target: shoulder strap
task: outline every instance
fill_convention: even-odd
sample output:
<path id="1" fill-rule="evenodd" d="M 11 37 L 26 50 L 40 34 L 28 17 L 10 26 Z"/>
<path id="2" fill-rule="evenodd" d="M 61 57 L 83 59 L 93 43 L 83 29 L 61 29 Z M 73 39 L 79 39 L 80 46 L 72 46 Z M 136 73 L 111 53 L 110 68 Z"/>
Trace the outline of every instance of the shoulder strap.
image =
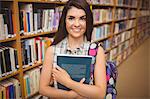
<path id="1" fill-rule="evenodd" d="M 96 57 L 98 48 L 98 43 L 94 43 L 96 42 L 92 43 L 91 43 L 88 50 L 88 55 L 92 56 L 93 58 L 91 66 L 91 71 L 90 69 L 91 73 L 91 84 L 95 83 L 94 82 L 93 76 L 94 72 L 94 66 L 96 61 Z"/>
<path id="2" fill-rule="evenodd" d="M 116 81 L 118 74 L 118 73 L 115 62 L 110 61 L 106 61 L 106 75 L 107 83 L 106 98 L 104 99 L 108 99 L 108 98 L 111 94 L 112 97 L 116 97 L 117 93 L 117 91 L 115 87 L 116 87 Z M 94 57 L 94 61 L 96 58 L 97 52 L 98 51 L 98 47 L 101 46 L 100 43 L 96 42 L 92 42 L 94 43 L 91 43 L 88 51 L 88 55 L 89 55 Z M 92 68 L 91 73 L 93 77 L 93 75 L 94 71 L 95 60 L 94 63 L 92 63 L 91 68 Z"/>

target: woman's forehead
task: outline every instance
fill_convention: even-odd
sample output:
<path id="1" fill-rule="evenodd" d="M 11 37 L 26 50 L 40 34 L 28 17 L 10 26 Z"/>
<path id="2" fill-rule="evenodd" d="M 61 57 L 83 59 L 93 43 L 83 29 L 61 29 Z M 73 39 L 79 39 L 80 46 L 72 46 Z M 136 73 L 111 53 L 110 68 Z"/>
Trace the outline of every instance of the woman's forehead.
<path id="1" fill-rule="evenodd" d="M 73 6 L 68 10 L 67 15 L 68 16 L 85 16 L 86 14 L 84 10 L 82 9 L 80 9 L 76 7 Z"/>

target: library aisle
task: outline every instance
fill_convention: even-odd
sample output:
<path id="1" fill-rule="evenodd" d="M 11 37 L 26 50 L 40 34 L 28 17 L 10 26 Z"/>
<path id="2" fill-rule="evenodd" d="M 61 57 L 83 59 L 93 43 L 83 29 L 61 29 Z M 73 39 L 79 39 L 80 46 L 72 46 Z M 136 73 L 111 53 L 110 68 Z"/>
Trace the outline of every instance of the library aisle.
<path id="1" fill-rule="evenodd" d="M 149 38 L 142 44 L 140 46 L 129 58 L 118 67 L 119 77 L 118 75 L 117 85 L 118 95 L 118 99 L 150 99 L 150 38 Z M 149 98 L 148 96 L 149 94 Z"/>

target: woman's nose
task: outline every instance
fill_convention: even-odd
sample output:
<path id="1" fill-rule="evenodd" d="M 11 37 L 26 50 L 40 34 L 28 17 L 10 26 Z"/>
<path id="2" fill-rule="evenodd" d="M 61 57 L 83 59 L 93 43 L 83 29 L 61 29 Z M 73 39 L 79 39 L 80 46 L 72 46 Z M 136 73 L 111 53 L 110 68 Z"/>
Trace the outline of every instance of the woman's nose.
<path id="1" fill-rule="evenodd" d="M 74 25 L 75 26 L 77 27 L 81 25 L 80 24 L 79 20 L 75 20 Z"/>

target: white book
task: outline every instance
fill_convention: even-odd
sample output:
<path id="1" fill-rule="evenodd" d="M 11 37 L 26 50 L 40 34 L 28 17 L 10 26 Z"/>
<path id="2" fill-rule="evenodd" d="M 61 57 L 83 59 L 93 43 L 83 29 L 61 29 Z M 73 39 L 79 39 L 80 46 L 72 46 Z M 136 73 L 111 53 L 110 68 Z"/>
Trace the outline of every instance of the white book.
<path id="1" fill-rule="evenodd" d="M 49 23 L 48 18 L 48 14 L 49 10 L 45 10 L 43 11 L 44 17 L 44 22 L 43 20 L 44 24 L 43 22 L 43 28 L 44 32 L 47 32 L 48 30 L 48 21 Z"/>
<path id="2" fill-rule="evenodd" d="M 50 11 L 51 15 L 51 19 L 50 26 L 51 26 L 50 30 L 52 31 L 54 26 L 53 27 L 54 19 L 54 9 L 51 9 Z"/>
<path id="3" fill-rule="evenodd" d="M 50 31 L 52 27 L 51 26 L 51 19 L 52 21 L 51 15 L 51 11 L 50 13 L 51 9 L 49 9 L 48 12 L 48 21 L 47 19 L 48 23 L 47 22 L 48 26 L 47 24 L 47 30 Z"/>
<path id="4" fill-rule="evenodd" d="M 26 59 L 28 64 L 27 64 L 23 67 L 25 68 L 32 64 L 30 61 L 31 61 L 30 58 L 31 57 L 30 52 L 31 51 L 29 47 L 30 42 L 28 41 L 30 40 L 26 40 L 25 43 L 25 49 L 23 50 L 26 50 L 27 54 L 27 59 Z"/>
<path id="5" fill-rule="evenodd" d="M 30 80 L 29 75 L 25 74 L 24 77 L 23 76 L 25 87 L 24 85 L 25 89 L 25 95 L 26 97 L 31 95 L 30 86 Z"/>
<path id="6" fill-rule="evenodd" d="M 8 34 L 8 25 L 6 24 L 4 24 L 4 30 L 5 38 L 7 38 L 11 37 L 11 34 Z"/>
<path id="7" fill-rule="evenodd" d="M 12 71 L 16 71 L 15 64 L 14 49 L 10 47 L 9 46 L 10 51 L 9 49 L 10 53 L 11 66 L 12 70 Z"/>
<path id="8" fill-rule="evenodd" d="M 39 91 L 39 87 L 40 75 L 40 68 L 37 68 L 33 71 L 35 71 L 35 89 L 37 93 Z"/>
<path id="9" fill-rule="evenodd" d="M 4 23 L 3 14 L 0 14 L 0 40 L 2 40 L 6 38 L 4 31 Z"/>
<path id="10" fill-rule="evenodd" d="M 33 79 L 34 74 L 33 76 L 33 70 L 35 69 L 28 71 L 25 73 L 29 76 L 30 80 L 30 87 L 31 95 L 34 94 L 35 90 L 34 92 L 35 88 L 34 90 L 34 84 L 32 83 L 36 80 Z"/>
<path id="11" fill-rule="evenodd" d="M 36 77 L 35 68 L 32 72 L 32 81 L 33 89 L 33 93 L 35 93 L 37 91 L 36 86 L 36 80 L 35 75 Z"/>
<path id="12" fill-rule="evenodd" d="M 40 40 L 36 40 L 36 42 L 38 49 L 38 54 L 37 58 L 38 56 L 38 61 L 41 62 L 42 60 L 42 55 L 41 57 L 42 53 L 41 55 L 42 51 L 41 46 L 41 41 Z"/>
<path id="13" fill-rule="evenodd" d="M 37 19 L 38 21 L 37 17 L 37 13 L 34 13 L 34 30 L 36 34 L 38 30 L 37 23 Z"/>
<path id="14" fill-rule="evenodd" d="M 35 40 L 34 39 L 30 39 L 29 42 L 30 47 L 31 45 L 31 56 L 30 56 L 32 61 L 32 65 L 36 60 L 36 56 L 35 49 Z"/>
<path id="15" fill-rule="evenodd" d="M 30 32 L 33 33 L 33 10 L 31 10 L 30 13 Z M 31 5 L 32 5 L 32 4 L 31 3 Z"/>
<path id="16" fill-rule="evenodd" d="M 119 31 L 119 24 L 117 22 L 115 25 L 115 33 L 116 35 Z"/>

